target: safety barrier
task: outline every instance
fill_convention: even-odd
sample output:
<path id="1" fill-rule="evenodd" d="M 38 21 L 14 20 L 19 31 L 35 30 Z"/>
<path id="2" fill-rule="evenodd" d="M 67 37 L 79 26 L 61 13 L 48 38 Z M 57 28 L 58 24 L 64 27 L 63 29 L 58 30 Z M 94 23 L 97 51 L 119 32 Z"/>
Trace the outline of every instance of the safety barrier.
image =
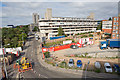
<path id="1" fill-rule="evenodd" d="M 82 47 L 82 43 L 81 45 L 78 41 L 78 43 L 73 43 L 65 45 L 53 47 L 47 48 L 42 48 L 42 53 L 47 52 L 57 51 L 60 50 L 70 48 L 71 45 L 77 45 L 78 47 Z"/>

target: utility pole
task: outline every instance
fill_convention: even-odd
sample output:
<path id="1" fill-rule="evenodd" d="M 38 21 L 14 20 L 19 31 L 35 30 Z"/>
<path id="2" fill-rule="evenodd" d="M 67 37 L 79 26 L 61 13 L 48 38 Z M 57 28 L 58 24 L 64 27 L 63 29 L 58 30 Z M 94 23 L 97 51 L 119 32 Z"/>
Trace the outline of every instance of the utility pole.
<path id="1" fill-rule="evenodd" d="M 3 55 L 4 65 L 6 76 L 6 78 L 8 78 L 7 73 L 6 65 L 5 60 L 4 53 L 2 48 L 2 44 L 1 42 L 1 47 Z"/>

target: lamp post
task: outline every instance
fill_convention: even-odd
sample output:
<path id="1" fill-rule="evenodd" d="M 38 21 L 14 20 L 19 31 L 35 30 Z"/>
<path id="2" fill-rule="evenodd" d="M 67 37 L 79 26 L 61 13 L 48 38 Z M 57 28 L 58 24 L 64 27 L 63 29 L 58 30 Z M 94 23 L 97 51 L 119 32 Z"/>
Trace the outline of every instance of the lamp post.
<path id="1" fill-rule="evenodd" d="M 87 66 L 85 72 L 85 80 L 86 80 L 86 73 L 88 66 L 90 62 L 91 61 L 88 61 Z"/>
<path id="2" fill-rule="evenodd" d="M 3 55 L 4 65 L 6 76 L 6 78 L 8 78 L 7 73 L 6 65 L 5 61 L 4 52 L 2 48 L 2 44 L 1 42 L 1 47 Z"/>

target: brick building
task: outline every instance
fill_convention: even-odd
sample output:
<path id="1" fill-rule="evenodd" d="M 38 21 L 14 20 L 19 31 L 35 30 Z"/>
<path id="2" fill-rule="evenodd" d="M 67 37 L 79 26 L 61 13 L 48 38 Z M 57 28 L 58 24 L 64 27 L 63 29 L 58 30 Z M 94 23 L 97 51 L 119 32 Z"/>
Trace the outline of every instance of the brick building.
<path id="1" fill-rule="evenodd" d="M 120 20 L 120 18 L 120 17 L 113 17 L 112 20 L 112 31 L 111 38 L 114 39 L 119 39 L 120 30 L 120 26 L 118 28 L 118 21 L 119 19 Z M 120 25 L 120 21 L 119 21 L 119 26 Z"/>

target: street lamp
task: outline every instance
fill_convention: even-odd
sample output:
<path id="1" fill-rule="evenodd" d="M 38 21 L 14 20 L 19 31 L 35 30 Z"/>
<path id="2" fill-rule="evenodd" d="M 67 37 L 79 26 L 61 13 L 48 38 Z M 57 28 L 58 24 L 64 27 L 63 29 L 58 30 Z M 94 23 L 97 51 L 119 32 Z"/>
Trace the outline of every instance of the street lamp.
<path id="1" fill-rule="evenodd" d="M 4 64 L 6 76 L 6 78 L 8 78 L 7 73 L 6 65 L 5 61 L 4 52 L 2 48 L 2 44 L 1 42 L 1 47 L 3 55 Z"/>
<path id="2" fill-rule="evenodd" d="M 89 59 L 87 65 L 85 72 L 85 80 L 86 80 L 86 73 L 88 66 L 90 62 Z"/>

